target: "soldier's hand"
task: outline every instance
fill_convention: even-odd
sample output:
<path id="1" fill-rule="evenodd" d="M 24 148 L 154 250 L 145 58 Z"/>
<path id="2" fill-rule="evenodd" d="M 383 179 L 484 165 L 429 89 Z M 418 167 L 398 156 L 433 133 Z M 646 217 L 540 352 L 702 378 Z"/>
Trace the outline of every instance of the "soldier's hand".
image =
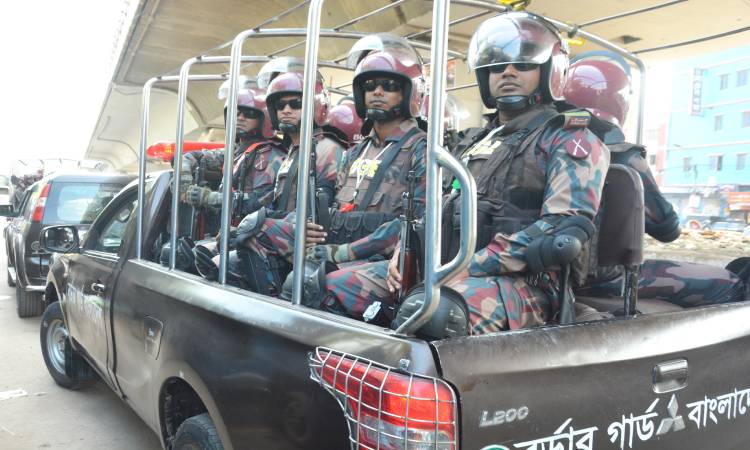
<path id="1" fill-rule="evenodd" d="M 394 293 L 400 289 L 401 289 L 401 284 L 402 278 L 399 269 L 400 250 L 400 246 L 397 246 L 392 257 L 389 262 L 388 267 L 388 271 L 386 281 L 388 288 L 391 293 Z"/>
<path id="2" fill-rule="evenodd" d="M 181 171 L 180 176 L 180 190 L 181 192 L 185 192 L 193 183 L 193 177 L 191 172 L 189 171 Z"/>
<path id="3" fill-rule="evenodd" d="M 208 188 L 195 185 L 191 185 L 186 192 L 186 202 L 195 207 L 207 206 L 216 207 L 221 205 L 221 192 L 215 192 Z"/>
<path id="4" fill-rule="evenodd" d="M 325 243 L 325 238 L 327 237 L 327 233 L 324 231 L 324 227 L 320 225 L 310 222 L 306 222 L 306 241 L 305 243 L 306 247 L 310 247 L 321 244 Z"/>

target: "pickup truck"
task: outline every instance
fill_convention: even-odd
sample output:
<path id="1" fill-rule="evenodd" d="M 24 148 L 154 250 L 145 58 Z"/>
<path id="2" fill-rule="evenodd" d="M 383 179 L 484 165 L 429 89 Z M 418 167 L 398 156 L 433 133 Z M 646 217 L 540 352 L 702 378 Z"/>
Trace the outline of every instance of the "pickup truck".
<path id="1" fill-rule="evenodd" d="M 750 340 L 750 304 L 744 303 L 654 313 L 491 334 L 432 341 L 227 286 L 160 265 L 159 245 L 168 227 L 171 173 L 161 172 L 146 178 L 142 259 L 135 258 L 137 185 L 129 185 L 100 213 L 80 245 L 75 226 L 50 227 L 43 232 L 43 244 L 48 251 L 68 251 L 56 257 L 48 275 L 41 338 L 44 360 L 57 384 L 80 389 L 100 377 L 159 435 L 165 448 L 252 449 L 533 449 L 746 449 L 750 443 L 748 428 L 750 400 L 750 358 L 746 356 Z"/>

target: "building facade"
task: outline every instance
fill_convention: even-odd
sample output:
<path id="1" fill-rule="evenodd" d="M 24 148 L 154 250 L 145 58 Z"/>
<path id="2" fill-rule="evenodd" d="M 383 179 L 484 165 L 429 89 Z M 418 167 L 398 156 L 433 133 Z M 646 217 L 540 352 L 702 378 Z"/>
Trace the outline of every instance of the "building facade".
<path id="1" fill-rule="evenodd" d="M 750 208 L 750 203 L 744 202 L 749 195 L 737 193 L 750 192 L 750 45 L 683 61 L 675 66 L 672 88 L 671 112 L 668 125 L 666 151 L 659 172 L 663 189 L 677 208 L 683 221 L 693 216 L 717 216 L 747 221 L 747 212 Z"/>

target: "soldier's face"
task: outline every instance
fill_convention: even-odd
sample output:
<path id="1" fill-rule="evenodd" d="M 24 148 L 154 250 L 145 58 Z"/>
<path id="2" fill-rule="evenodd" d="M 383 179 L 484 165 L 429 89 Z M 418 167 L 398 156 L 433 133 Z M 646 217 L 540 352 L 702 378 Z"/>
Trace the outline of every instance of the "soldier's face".
<path id="1" fill-rule="evenodd" d="M 236 129 L 238 133 L 247 133 L 258 128 L 259 124 L 259 120 L 256 118 L 252 118 L 245 116 L 246 113 L 254 117 L 256 115 L 247 111 L 239 108 L 237 116 L 237 122 Z"/>
<path id="2" fill-rule="evenodd" d="M 284 108 L 282 109 L 277 109 L 277 117 L 280 123 L 284 123 L 296 125 L 301 122 L 302 108 L 296 109 L 289 105 L 289 102 L 296 99 L 301 101 L 301 97 L 297 95 L 287 95 L 280 98 L 280 103 L 285 103 Z"/>
<path id="3" fill-rule="evenodd" d="M 508 64 L 502 73 L 489 72 L 489 84 L 490 92 L 493 97 L 520 95 L 528 96 L 539 87 L 540 77 L 540 66 L 530 70 L 522 71 L 515 68 L 512 64 Z"/>
<path id="4" fill-rule="evenodd" d="M 399 81 L 395 80 L 398 85 L 398 89 L 393 91 L 397 85 L 389 86 L 389 82 L 391 79 L 383 77 L 370 79 L 375 83 L 369 83 L 373 86 L 365 86 L 365 104 L 367 108 L 389 110 L 400 105 L 403 98 L 401 86 Z M 385 84 L 388 88 L 388 91 L 384 86 Z M 374 90 L 367 89 L 374 87 Z"/>

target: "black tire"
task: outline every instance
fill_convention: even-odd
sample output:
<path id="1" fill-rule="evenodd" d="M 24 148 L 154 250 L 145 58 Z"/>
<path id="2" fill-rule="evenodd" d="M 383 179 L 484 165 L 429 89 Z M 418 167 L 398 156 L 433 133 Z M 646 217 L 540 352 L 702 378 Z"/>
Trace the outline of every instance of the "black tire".
<path id="1" fill-rule="evenodd" d="M 67 389 L 76 390 L 95 384 L 97 378 L 93 370 L 88 364 L 71 346 L 66 327 L 64 323 L 59 302 L 55 302 L 48 306 L 42 318 L 40 330 L 40 339 L 42 352 L 45 364 L 51 376 L 57 384 Z"/>
<path id="2" fill-rule="evenodd" d="M 175 435 L 172 446 L 172 450 L 222 450 L 224 449 L 215 426 L 208 413 L 204 413 L 187 419 L 180 425 Z"/>
<path id="3" fill-rule="evenodd" d="M 23 287 L 19 285 L 16 288 L 17 314 L 20 318 L 34 317 L 42 314 L 44 310 L 43 293 L 39 292 L 26 292 Z"/>

